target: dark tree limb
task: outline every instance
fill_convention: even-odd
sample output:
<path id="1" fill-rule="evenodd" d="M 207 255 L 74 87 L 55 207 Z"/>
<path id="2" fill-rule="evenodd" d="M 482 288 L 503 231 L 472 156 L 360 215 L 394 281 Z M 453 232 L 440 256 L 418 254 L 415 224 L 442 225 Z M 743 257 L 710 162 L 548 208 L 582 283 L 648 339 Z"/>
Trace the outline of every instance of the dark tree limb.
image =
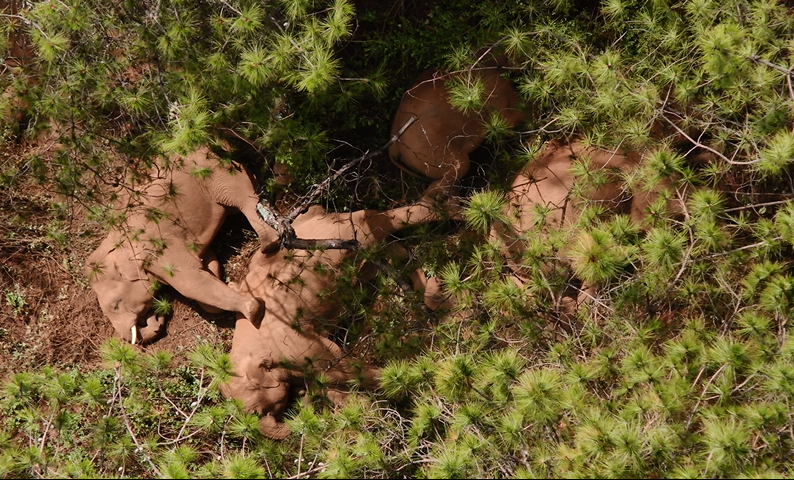
<path id="1" fill-rule="evenodd" d="M 289 249 L 302 249 L 306 250 L 323 248 L 328 249 L 340 249 L 357 250 L 361 248 L 360 243 L 356 240 L 326 239 L 307 240 L 298 238 L 292 226 L 292 222 L 313 203 L 319 198 L 322 193 L 330 188 L 331 184 L 356 165 L 372 158 L 384 152 L 416 121 L 418 117 L 412 116 L 398 132 L 394 134 L 388 142 L 379 149 L 366 153 L 362 156 L 350 161 L 320 183 L 312 186 L 308 195 L 286 215 L 279 215 L 266 199 L 261 198 L 257 206 L 257 210 L 263 221 L 276 230 L 279 235 L 281 247 Z"/>

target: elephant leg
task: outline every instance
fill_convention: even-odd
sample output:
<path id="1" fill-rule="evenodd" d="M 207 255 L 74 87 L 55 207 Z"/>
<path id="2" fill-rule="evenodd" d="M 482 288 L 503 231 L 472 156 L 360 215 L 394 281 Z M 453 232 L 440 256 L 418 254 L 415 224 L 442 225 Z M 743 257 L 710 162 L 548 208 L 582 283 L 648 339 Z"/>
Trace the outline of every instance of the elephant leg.
<path id="1" fill-rule="evenodd" d="M 313 352 L 314 359 L 313 367 L 324 374 L 328 386 L 348 386 L 351 380 L 356 379 L 362 388 L 375 388 L 379 383 L 379 369 L 363 365 L 357 365 L 350 360 L 337 344 L 325 337 L 319 335 L 310 339 L 300 339 L 299 346 L 306 352 Z"/>
<path id="2" fill-rule="evenodd" d="M 256 232 L 260 239 L 260 251 L 263 253 L 273 253 L 279 250 L 280 246 L 280 240 L 278 232 L 263 221 L 256 209 L 257 202 L 248 202 L 239 209 L 248 220 L 251 226 Z"/>
<path id="3" fill-rule="evenodd" d="M 580 307 L 585 304 L 593 304 L 596 300 L 597 289 L 594 285 L 583 284 L 579 287 L 573 287 L 567 290 L 558 300 L 558 307 L 560 323 L 556 325 L 569 334 L 573 332 L 573 328 L 577 321 L 577 312 Z"/>
<path id="4" fill-rule="evenodd" d="M 217 277 L 205 269 L 195 256 L 186 251 L 169 249 L 165 255 L 157 259 L 148 269 L 166 283 L 170 285 L 185 297 L 222 310 L 241 313 L 254 325 L 258 327 L 262 320 L 265 310 L 264 301 L 251 296 L 242 295 L 236 292 Z"/>
<path id="5" fill-rule="evenodd" d="M 446 199 L 452 192 L 452 188 L 455 183 L 456 179 L 447 174 L 446 174 L 441 178 L 433 181 L 425 191 L 421 200 L 431 204 L 438 199 Z"/>
<path id="6" fill-rule="evenodd" d="M 377 241 L 383 240 L 395 232 L 407 226 L 431 222 L 441 219 L 433 207 L 433 202 L 420 201 L 414 204 L 383 211 L 362 210 L 353 213 L 351 221 L 355 228 L 359 242 L 366 248 Z"/>
<path id="7" fill-rule="evenodd" d="M 323 371 L 330 385 L 340 387 L 349 387 L 351 380 L 356 380 L 357 384 L 360 388 L 369 389 L 377 388 L 380 384 L 380 369 L 363 364 L 359 365 L 354 365 L 345 358 L 338 359 L 342 355 L 340 351 L 334 365 Z"/>
<path id="8" fill-rule="evenodd" d="M 209 271 L 215 276 L 220 279 L 221 278 L 221 265 L 215 253 L 212 249 L 207 248 L 205 252 L 203 260 L 205 268 Z"/>
<path id="9" fill-rule="evenodd" d="M 453 305 L 448 296 L 443 293 L 440 281 L 437 277 L 427 277 L 423 270 L 417 269 L 410 276 L 416 290 L 423 291 L 423 299 L 424 303 L 431 311 L 435 311 L 439 309 L 449 310 Z"/>
<path id="10" fill-rule="evenodd" d="M 329 388 L 326 393 L 327 398 L 333 403 L 336 408 L 340 407 L 345 405 L 348 396 L 348 393 L 337 389 Z"/>
<path id="11" fill-rule="evenodd" d="M 203 259 L 206 269 L 212 273 L 216 277 L 220 279 L 222 278 L 221 269 L 221 265 L 214 251 L 208 248 L 206 251 Z M 210 314 L 218 314 L 224 311 L 217 308 L 199 301 L 197 303 L 201 309 Z"/>
<path id="12" fill-rule="evenodd" d="M 597 290 L 595 286 L 591 285 L 583 284 L 577 296 L 576 305 L 577 307 L 587 302 L 595 302 L 596 298 Z"/>
<path id="13" fill-rule="evenodd" d="M 416 269 L 411 273 L 410 278 L 414 290 L 423 293 L 423 302 L 432 312 L 440 308 L 450 309 L 452 305 L 448 298 L 444 296 L 439 280 L 435 277 L 428 278 L 423 269 Z M 408 252 L 402 245 L 395 243 L 391 243 L 386 247 L 386 251 L 393 260 L 406 260 L 409 256 Z"/>

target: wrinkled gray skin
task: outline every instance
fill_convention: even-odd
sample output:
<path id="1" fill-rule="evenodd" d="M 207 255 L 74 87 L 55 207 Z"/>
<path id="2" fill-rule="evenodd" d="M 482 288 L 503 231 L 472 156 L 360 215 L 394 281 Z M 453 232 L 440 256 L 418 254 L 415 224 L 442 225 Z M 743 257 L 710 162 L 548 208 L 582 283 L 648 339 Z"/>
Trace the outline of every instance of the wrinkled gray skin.
<path id="1" fill-rule="evenodd" d="M 524 235 L 542 228 L 559 228 L 573 225 L 579 220 L 582 207 L 586 204 L 598 203 L 603 206 L 606 212 L 613 214 L 626 214 L 641 229 L 647 216 L 647 209 L 664 191 L 675 192 L 670 179 L 663 179 L 653 190 L 630 193 L 627 188 L 625 179 L 639 167 L 642 157 L 638 152 L 612 151 L 595 148 L 586 148 L 579 142 L 563 143 L 556 140 L 546 143 L 543 150 L 514 177 L 511 190 L 506 195 L 507 204 L 504 212 L 513 225 L 495 223 L 491 230 L 491 238 L 500 245 L 514 275 L 513 279 L 516 284 L 523 285 L 533 275 L 520 263 L 525 247 Z M 589 169 L 593 174 L 606 173 L 608 181 L 588 191 L 582 192 L 584 199 L 570 195 L 576 181 L 572 169 L 575 161 L 589 160 Z M 593 296 L 596 285 L 584 285 L 571 296 L 559 298 L 559 306 L 564 314 L 572 313 L 581 302 Z M 683 203 L 677 193 L 672 193 L 667 203 L 668 212 L 679 213 L 683 211 Z M 538 215 L 537 206 L 547 207 L 550 211 L 542 227 L 536 226 Z M 565 248 L 559 254 L 559 261 L 567 261 Z"/>
<path id="2" fill-rule="evenodd" d="M 394 163 L 407 172 L 431 180 L 423 200 L 428 201 L 441 195 L 449 194 L 453 186 L 470 170 L 469 154 L 484 142 L 485 122 L 490 115 L 501 115 L 510 129 L 523 119 L 524 115 L 520 109 L 520 99 L 513 84 L 501 76 L 506 59 L 494 57 L 489 53 L 470 71 L 447 73 L 431 70 L 424 72 L 415 84 L 404 94 L 393 121 L 391 134 L 395 136 L 412 117 L 417 118 L 389 148 L 389 156 Z M 483 108 L 479 111 L 463 112 L 456 109 L 449 103 L 448 86 L 455 79 L 479 80 L 483 83 L 486 97 Z"/>
<path id="3" fill-rule="evenodd" d="M 246 411 L 261 414 L 260 429 L 265 436 L 275 439 L 283 439 L 290 435 L 290 429 L 279 419 L 288 403 L 290 388 L 306 381 L 299 367 L 310 360 L 312 370 L 325 373 L 337 403 L 346 397 L 341 391 L 348 389 L 350 380 L 359 378 L 361 388 L 377 387 L 378 370 L 367 366 L 357 371 L 350 358 L 344 355 L 340 347 L 316 330 L 318 325 L 334 319 L 339 313 L 339 305 L 333 303 L 333 294 L 317 297 L 334 285 L 333 271 L 346 259 L 355 254 L 348 250 L 328 249 L 323 251 L 283 250 L 274 255 L 255 253 L 250 261 L 247 275 L 239 287 L 241 292 L 263 299 L 268 307 L 260 328 L 256 328 L 246 319 L 238 315 L 230 356 L 236 373 L 229 382 L 221 386 L 222 393 L 228 398 L 240 399 Z M 304 239 L 357 239 L 364 247 L 384 239 L 406 225 L 438 220 L 433 210 L 422 203 L 386 211 L 363 210 L 350 213 L 327 213 L 319 206 L 313 206 L 292 223 L 297 237 Z M 433 279 L 428 280 L 420 270 L 412 275 L 415 290 L 424 291 L 425 304 L 433 309 L 448 305 L 440 295 L 438 283 Z M 360 271 L 359 280 L 371 279 L 378 270 L 366 265 Z"/>
<path id="4" fill-rule="evenodd" d="M 91 253 L 86 262 L 86 274 L 104 312 L 119 336 L 129 341 L 144 343 L 153 341 L 165 332 L 165 318 L 153 311 L 152 281 L 171 286 L 181 294 L 200 303 L 207 311 L 216 312 L 223 310 L 237 312 L 258 326 L 264 314 L 265 307 L 261 300 L 236 292 L 220 279 L 220 265 L 210 245 L 229 212 L 235 210 L 242 212 L 259 235 L 262 249 L 270 251 L 278 247 L 278 233 L 261 220 L 256 211 L 258 200 L 250 174 L 244 169 L 235 170 L 222 166 L 216 156 L 206 146 L 184 158 L 182 168 L 154 175 L 143 191 L 140 205 L 129 211 L 125 224 L 111 230 L 96 250 Z M 158 220 L 148 218 L 146 212 L 155 209 L 165 214 Z M 210 169 L 210 176 L 190 175 L 198 169 Z M 165 246 L 159 256 L 157 245 L 151 242 L 161 238 Z M 127 195 L 120 202 L 119 209 L 132 204 Z M 167 196 L 166 192 L 176 190 L 176 196 Z"/>

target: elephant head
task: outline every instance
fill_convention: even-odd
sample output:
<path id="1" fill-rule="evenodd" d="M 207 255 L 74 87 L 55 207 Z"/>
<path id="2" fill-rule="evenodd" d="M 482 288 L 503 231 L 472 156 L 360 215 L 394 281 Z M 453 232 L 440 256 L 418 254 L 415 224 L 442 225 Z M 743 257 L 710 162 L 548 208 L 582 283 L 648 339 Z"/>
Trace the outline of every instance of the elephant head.
<path id="1" fill-rule="evenodd" d="M 216 155 L 205 146 L 179 160 L 181 167 L 152 173 L 151 181 L 141 187 L 140 196 L 120 198 L 119 207 L 126 215 L 125 222 L 114 227 L 100 245 L 88 258 L 86 270 L 91 286 L 97 295 L 101 308 L 121 337 L 134 342 L 150 342 L 165 333 L 165 319 L 151 310 L 154 302 L 152 287 L 153 281 L 170 286 L 185 297 L 215 311 L 238 312 L 257 326 L 263 317 L 265 308 L 261 300 L 234 292 L 220 277 L 220 265 L 210 245 L 231 210 L 243 213 L 260 238 L 261 252 L 279 248 L 278 233 L 261 219 L 256 210 L 258 199 L 250 173 L 243 168 L 230 170 L 222 165 Z"/>
<path id="2" fill-rule="evenodd" d="M 281 417 L 293 398 L 294 387 L 304 386 L 306 382 L 305 367 L 325 374 L 329 390 L 329 398 L 335 402 L 344 400 L 344 395 L 340 391 L 345 390 L 351 380 L 361 377 L 360 384 L 363 388 L 373 388 L 378 385 L 378 369 L 366 366 L 361 372 L 357 372 L 353 365 L 337 345 L 313 330 L 310 325 L 303 326 L 299 331 L 294 328 L 292 322 L 282 322 L 268 311 L 260 329 L 256 329 L 247 319 L 237 318 L 230 356 L 234 369 L 234 374 L 227 382 L 220 384 L 220 391 L 227 398 L 239 400 L 245 412 L 259 414 L 261 418 L 259 426 L 262 434 L 270 438 L 280 440 L 290 435 L 291 431 Z"/>
<path id="3" fill-rule="evenodd" d="M 148 275 L 139 267 L 139 263 L 129 259 L 129 252 L 122 248 L 116 248 L 99 262 L 89 262 L 87 266 L 89 280 L 98 298 L 101 309 L 121 337 L 133 343 L 149 343 L 164 333 L 165 317 L 154 312 L 153 305 L 153 285 Z"/>
<path id="4" fill-rule="evenodd" d="M 228 382 L 220 385 L 221 392 L 225 397 L 238 399 L 244 405 L 246 412 L 256 412 L 261 416 L 259 427 L 263 435 L 276 440 L 283 440 L 291 434 L 289 427 L 280 421 L 280 417 L 288 404 L 290 389 L 289 381 L 290 377 L 286 370 L 278 367 L 274 368 L 272 361 L 249 355 L 237 361 L 236 368 L 237 374 Z"/>
<path id="5" fill-rule="evenodd" d="M 316 373 L 324 376 L 324 396 L 336 404 L 343 402 L 351 382 L 364 389 L 376 388 L 379 384 L 379 370 L 363 362 L 357 362 L 328 337 L 326 331 L 317 331 L 320 323 L 328 325 L 340 312 L 338 300 L 323 294 L 335 285 L 332 272 L 336 271 L 356 253 L 349 250 L 328 248 L 315 250 L 285 249 L 271 256 L 255 251 L 249 262 L 247 273 L 242 282 L 234 287 L 240 293 L 262 299 L 268 306 L 260 327 L 256 328 L 238 314 L 230 354 L 235 375 L 220 388 L 225 397 L 240 400 L 246 412 L 256 412 L 262 415 L 260 429 L 264 435 L 276 439 L 286 438 L 291 432 L 279 419 L 288 404 L 291 387 L 311 385 L 310 377 Z M 314 205 L 296 218 L 293 224 L 296 235 L 302 239 L 318 239 L 355 240 L 363 247 L 373 246 L 405 227 L 440 220 L 439 212 L 429 203 L 421 202 L 384 211 L 368 210 L 341 213 L 327 212 L 321 205 Z M 423 271 L 415 271 L 411 277 L 414 288 L 425 292 L 425 305 L 429 308 L 442 308 L 447 304 L 437 283 L 428 280 Z M 366 264 L 357 271 L 357 280 L 370 279 L 378 270 L 367 268 Z M 391 251 L 396 257 L 409 255 L 406 250 Z"/>

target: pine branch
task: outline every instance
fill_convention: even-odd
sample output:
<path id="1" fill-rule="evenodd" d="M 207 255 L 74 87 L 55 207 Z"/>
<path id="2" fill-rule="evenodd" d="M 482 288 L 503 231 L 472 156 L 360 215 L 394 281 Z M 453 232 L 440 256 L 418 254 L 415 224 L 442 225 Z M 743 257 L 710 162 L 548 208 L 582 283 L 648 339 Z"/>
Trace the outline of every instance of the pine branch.
<path id="1" fill-rule="evenodd" d="M 752 55 L 744 58 L 754 64 L 760 64 L 776 70 L 785 74 L 786 74 L 787 85 L 791 99 L 794 100 L 794 85 L 792 85 L 792 78 L 794 75 L 794 71 L 781 66 L 762 59 L 756 55 Z"/>
<path id="2" fill-rule="evenodd" d="M 50 41 L 51 39 L 41 27 L 37 24 L 28 18 L 21 15 L 15 14 L 0 14 L 0 18 L 18 19 L 22 21 L 25 25 L 34 27 L 44 38 Z"/>
<path id="3" fill-rule="evenodd" d="M 754 160 L 745 162 L 741 162 L 730 159 L 718 151 L 694 139 L 665 115 L 660 115 L 661 118 L 674 128 L 677 132 L 688 140 L 694 147 L 698 147 L 708 151 L 716 155 L 722 159 L 727 163 L 731 165 L 752 165 L 758 163 L 758 160 Z"/>
<path id="4" fill-rule="evenodd" d="M 413 286 L 403 276 L 399 275 L 396 271 L 388 262 L 376 259 L 369 259 L 369 261 L 375 265 L 380 271 L 385 272 L 385 274 L 396 282 L 403 292 L 413 292 L 414 290 Z M 433 313 L 431 309 L 423 301 L 420 306 L 422 313 L 427 316 Z"/>
<path id="5" fill-rule="evenodd" d="M 134 433 L 125 408 L 124 408 L 120 385 L 121 379 L 120 367 L 117 364 L 114 369 L 115 373 L 114 382 L 114 397 L 118 396 L 118 405 L 126 428 L 131 438 L 136 446 L 136 450 L 140 452 L 152 470 L 157 476 L 162 477 L 162 474 L 152 460 L 149 454 L 140 443 Z"/>
<path id="6" fill-rule="evenodd" d="M 186 439 L 188 439 L 201 432 L 201 430 L 197 430 L 192 433 L 183 436 L 184 431 L 186 430 L 191 420 L 202 405 L 203 398 L 207 391 L 207 389 L 203 387 L 204 377 L 204 367 L 201 370 L 201 376 L 198 383 L 199 389 L 196 401 L 192 403 L 193 408 L 189 414 L 181 410 L 168 396 L 163 389 L 161 384 L 158 382 L 158 388 L 162 397 L 166 399 L 172 406 L 176 410 L 185 418 L 185 420 L 180 429 L 176 438 L 164 443 L 164 445 L 178 443 Z"/>

